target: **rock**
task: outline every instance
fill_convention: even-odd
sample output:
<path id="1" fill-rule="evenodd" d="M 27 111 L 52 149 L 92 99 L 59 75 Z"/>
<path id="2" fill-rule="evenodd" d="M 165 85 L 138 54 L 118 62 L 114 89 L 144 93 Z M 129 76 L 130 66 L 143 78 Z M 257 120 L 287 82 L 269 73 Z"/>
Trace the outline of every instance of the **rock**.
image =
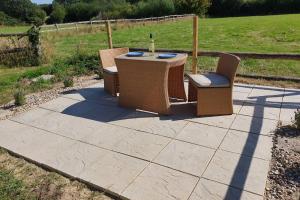
<path id="1" fill-rule="evenodd" d="M 51 75 L 49 74 L 47 75 L 42 75 L 36 78 L 32 79 L 32 82 L 36 82 L 41 79 L 44 80 L 50 80 L 55 77 L 53 76 L 55 75 Z"/>

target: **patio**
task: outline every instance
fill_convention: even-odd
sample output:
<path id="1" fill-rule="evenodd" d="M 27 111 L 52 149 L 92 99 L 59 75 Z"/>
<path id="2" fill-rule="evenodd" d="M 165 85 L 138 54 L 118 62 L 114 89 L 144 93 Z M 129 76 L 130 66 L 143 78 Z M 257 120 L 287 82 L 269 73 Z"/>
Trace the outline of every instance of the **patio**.
<path id="1" fill-rule="evenodd" d="M 100 83 L 83 89 L 62 95 L 58 98 L 42 105 L 37 108 L 0 123 L 0 146 L 35 162 L 67 175 L 81 180 L 110 193 L 124 198 L 136 200 L 183 199 L 195 200 L 206 199 L 263 199 L 272 147 L 272 135 L 279 120 L 288 125 L 296 108 L 300 108 L 300 90 L 253 85 L 236 84 L 234 88 L 234 115 L 207 117 L 195 117 L 193 104 L 173 103 L 172 108 L 173 115 L 161 116 L 151 113 L 122 108 L 117 105 L 117 98 L 111 96 L 104 92 L 102 81 Z"/>

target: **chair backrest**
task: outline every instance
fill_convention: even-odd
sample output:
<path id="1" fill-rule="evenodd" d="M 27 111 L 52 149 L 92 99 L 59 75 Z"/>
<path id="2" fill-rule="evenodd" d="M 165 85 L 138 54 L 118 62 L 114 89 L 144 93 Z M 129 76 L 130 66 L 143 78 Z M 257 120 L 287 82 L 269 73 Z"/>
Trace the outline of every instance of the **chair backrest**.
<path id="1" fill-rule="evenodd" d="M 114 58 L 118 56 L 129 52 L 129 48 L 125 47 L 127 48 L 117 48 L 111 49 L 99 50 L 100 64 L 101 67 L 102 65 L 102 68 L 111 67 L 116 65 L 115 62 Z"/>
<path id="2" fill-rule="evenodd" d="M 220 74 L 226 77 L 230 80 L 231 84 L 232 85 L 233 85 L 234 79 L 236 74 L 237 68 L 240 62 L 240 58 L 234 55 L 225 53 L 222 53 L 219 59 L 217 68 L 216 73 Z"/>

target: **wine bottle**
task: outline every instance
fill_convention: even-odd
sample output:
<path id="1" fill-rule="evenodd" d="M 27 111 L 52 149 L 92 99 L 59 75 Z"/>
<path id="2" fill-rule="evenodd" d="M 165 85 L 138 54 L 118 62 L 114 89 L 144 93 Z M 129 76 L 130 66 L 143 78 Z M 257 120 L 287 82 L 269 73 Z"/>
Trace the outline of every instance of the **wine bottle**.
<path id="1" fill-rule="evenodd" d="M 150 55 L 152 55 L 153 57 L 155 50 L 155 46 L 153 36 L 151 32 L 150 34 L 150 42 L 149 49 Z"/>

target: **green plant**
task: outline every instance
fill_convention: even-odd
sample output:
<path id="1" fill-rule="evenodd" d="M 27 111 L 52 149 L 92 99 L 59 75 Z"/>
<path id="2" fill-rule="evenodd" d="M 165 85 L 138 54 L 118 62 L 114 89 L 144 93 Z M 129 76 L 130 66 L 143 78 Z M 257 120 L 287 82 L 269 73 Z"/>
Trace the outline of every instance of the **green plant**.
<path id="1" fill-rule="evenodd" d="M 47 19 L 47 23 L 62 23 L 65 17 L 66 13 L 65 8 L 61 5 L 59 3 L 55 3 L 52 5 L 53 9 L 48 20 Z"/>
<path id="2" fill-rule="evenodd" d="M 294 126 L 298 129 L 300 129 L 300 109 L 297 109 L 297 111 L 295 111 L 295 113 Z"/>
<path id="3" fill-rule="evenodd" d="M 69 76 L 68 76 L 66 77 L 65 77 L 64 81 L 63 84 L 64 82 L 64 87 L 72 87 L 74 84 L 73 77 Z"/>
<path id="4" fill-rule="evenodd" d="M 25 104 L 26 102 L 25 94 L 24 89 L 20 88 L 18 88 L 14 94 L 15 104 L 17 106 L 21 106 Z"/>

